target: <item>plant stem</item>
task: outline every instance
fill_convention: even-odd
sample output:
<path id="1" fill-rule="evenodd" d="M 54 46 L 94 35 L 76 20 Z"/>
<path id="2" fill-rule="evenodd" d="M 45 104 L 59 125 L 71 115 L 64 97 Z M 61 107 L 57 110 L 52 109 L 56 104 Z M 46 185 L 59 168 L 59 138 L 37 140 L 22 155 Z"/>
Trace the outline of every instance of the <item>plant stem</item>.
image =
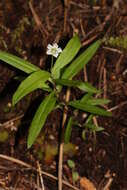
<path id="1" fill-rule="evenodd" d="M 50 70 L 52 70 L 53 64 L 53 56 L 51 56 L 51 66 Z"/>
<path id="2" fill-rule="evenodd" d="M 59 153 L 59 157 L 58 170 L 58 190 L 62 190 L 62 177 L 63 163 L 63 150 L 64 142 L 63 138 L 64 134 L 64 127 L 66 122 L 67 116 L 67 111 L 68 109 L 66 105 L 65 105 L 63 114 L 62 125 L 62 129 L 60 139 Z M 66 97 L 65 101 L 68 102 L 70 98 L 70 88 L 68 88 L 66 93 Z"/>

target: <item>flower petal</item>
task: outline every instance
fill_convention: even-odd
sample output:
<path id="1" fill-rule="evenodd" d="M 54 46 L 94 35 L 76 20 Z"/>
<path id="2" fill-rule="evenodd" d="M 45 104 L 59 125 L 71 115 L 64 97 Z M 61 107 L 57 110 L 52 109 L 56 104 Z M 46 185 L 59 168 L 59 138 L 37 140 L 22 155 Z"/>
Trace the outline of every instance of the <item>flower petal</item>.
<path id="1" fill-rule="evenodd" d="M 48 44 L 46 53 L 47 55 L 51 55 L 57 58 L 60 52 L 61 54 L 62 50 L 62 49 L 58 47 L 58 44 L 56 43 L 52 44 L 54 45 Z"/>
<path id="2" fill-rule="evenodd" d="M 61 50 L 63 49 L 59 48 L 57 49 L 58 53 L 61 53 L 63 51 Z"/>
<path id="3" fill-rule="evenodd" d="M 50 49 L 49 48 L 46 52 L 47 55 L 52 55 L 52 53 Z"/>
<path id="4" fill-rule="evenodd" d="M 57 58 L 59 54 L 58 53 L 57 51 L 55 54 L 52 55 Z"/>
<path id="5" fill-rule="evenodd" d="M 54 46 L 52 47 L 57 49 L 58 48 L 58 44 L 56 43 L 55 43 L 52 45 Z"/>
<path id="6" fill-rule="evenodd" d="M 52 49 L 53 46 L 50 44 L 48 44 L 47 49 Z"/>

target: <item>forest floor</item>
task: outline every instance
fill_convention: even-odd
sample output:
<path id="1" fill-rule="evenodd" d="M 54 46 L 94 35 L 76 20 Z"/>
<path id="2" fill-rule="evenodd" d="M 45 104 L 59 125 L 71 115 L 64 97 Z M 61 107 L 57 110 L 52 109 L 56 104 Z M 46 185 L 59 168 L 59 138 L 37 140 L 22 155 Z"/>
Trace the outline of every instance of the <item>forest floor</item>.
<path id="1" fill-rule="evenodd" d="M 107 98 L 111 100 L 106 109 L 112 111 L 112 117 L 96 117 L 96 124 L 106 129 L 93 135 L 88 133 L 84 141 L 82 137 L 82 129 L 77 127 L 73 127 L 70 143 L 66 146 L 64 151 L 63 174 L 64 183 L 63 190 L 77 189 L 86 190 L 127 190 L 127 71 L 127 49 L 123 47 L 117 47 L 117 45 L 103 44 L 99 49 L 96 54 L 80 74 L 78 77 L 88 81 L 97 88 L 102 90 L 101 98 Z M 34 1 L 12 0 L 0 0 L 0 49 L 14 54 L 27 60 L 43 69 L 48 69 L 50 59 L 46 54 L 46 48 L 49 43 L 57 42 L 63 49 L 68 41 L 76 31 L 79 36 L 82 43 L 82 50 L 86 49 L 91 43 L 103 37 L 123 37 L 127 36 L 127 4 L 126 0 L 70 0 L 38 0 Z M 16 78 L 24 77 L 22 73 L 1 61 L 0 64 L 0 190 L 37 190 L 42 189 L 41 179 L 43 178 L 45 190 L 57 190 L 57 177 L 58 155 L 57 149 L 59 141 L 59 129 L 62 118 L 62 111 L 58 110 L 51 113 L 40 135 L 30 150 L 26 146 L 27 135 L 29 126 L 36 109 L 45 94 L 39 90 L 29 95 L 23 99 L 13 108 L 11 104 L 13 94 L 20 83 Z M 73 183 L 71 170 L 66 163 L 69 159 L 73 160 L 76 166 L 75 170 L 79 173 L 79 180 Z M 78 120 L 84 121 L 84 113 L 78 113 Z M 72 91 L 71 95 L 79 96 L 79 91 Z M 68 186 L 69 182 L 74 187 Z"/>

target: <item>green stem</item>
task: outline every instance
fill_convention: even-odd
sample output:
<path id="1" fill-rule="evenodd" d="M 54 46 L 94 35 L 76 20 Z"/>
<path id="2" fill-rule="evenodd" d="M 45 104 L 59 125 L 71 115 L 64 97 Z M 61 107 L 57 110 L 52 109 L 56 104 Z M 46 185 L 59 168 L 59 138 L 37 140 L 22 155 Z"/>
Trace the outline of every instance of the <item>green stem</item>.
<path id="1" fill-rule="evenodd" d="M 53 55 L 51 58 L 51 69 L 49 70 L 52 70 L 53 64 Z"/>

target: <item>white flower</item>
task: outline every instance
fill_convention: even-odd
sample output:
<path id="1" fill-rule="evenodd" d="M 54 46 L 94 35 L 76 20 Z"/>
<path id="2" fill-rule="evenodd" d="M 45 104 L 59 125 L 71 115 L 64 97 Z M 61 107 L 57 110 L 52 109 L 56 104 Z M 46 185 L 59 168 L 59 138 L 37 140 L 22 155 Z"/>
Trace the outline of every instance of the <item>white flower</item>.
<path id="1" fill-rule="evenodd" d="M 47 53 L 47 55 L 51 55 L 57 58 L 60 52 L 61 54 L 62 50 L 62 49 L 58 47 L 57 43 L 52 44 L 54 45 L 48 44 L 47 49 L 46 55 Z"/>

